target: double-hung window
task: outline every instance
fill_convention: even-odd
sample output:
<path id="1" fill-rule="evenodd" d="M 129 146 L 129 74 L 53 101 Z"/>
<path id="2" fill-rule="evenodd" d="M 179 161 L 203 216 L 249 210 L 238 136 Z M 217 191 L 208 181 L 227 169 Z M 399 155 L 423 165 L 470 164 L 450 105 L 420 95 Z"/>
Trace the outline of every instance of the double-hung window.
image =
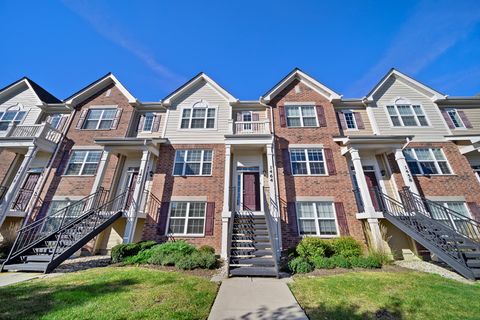
<path id="1" fill-rule="evenodd" d="M 454 211 L 454 214 L 450 211 L 444 210 L 439 207 L 435 206 L 430 206 L 430 210 L 434 219 L 439 221 L 461 232 L 467 232 L 468 234 L 470 228 L 466 225 L 465 220 L 471 217 L 465 203 L 461 201 L 440 201 L 436 203 L 450 210 Z"/>
<path id="2" fill-rule="evenodd" d="M 338 232 L 336 220 L 336 216 L 334 206 L 332 202 L 296 202 L 296 209 L 299 232 L 302 235 L 331 236 L 337 236 Z"/>
<path id="3" fill-rule="evenodd" d="M 84 150 L 74 150 L 71 155 L 69 161 L 67 168 L 64 175 L 93 175 L 96 173 L 98 165 L 101 159 L 102 151 Z"/>
<path id="4" fill-rule="evenodd" d="M 420 126 L 429 126 L 427 119 L 424 113 L 423 108 L 419 105 L 388 105 L 387 110 L 391 120 L 392 124 L 397 127 L 402 126 L 413 126 L 411 127 Z"/>
<path id="5" fill-rule="evenodd" d="M 105 130 L 111 128 L 117 112 L 117 109 L 112 108 L 104 109 L 95 109 L 97 108 L 89 110 L 84 122 L 82 129 L 97 130 Z"/>
<path id="6" fill-rule="evenodd" d="M 215 128 L 216 108 L 212 107 L 208 107 L 203 107 L 185 108 L 182 110 L 181 129 L 210 129 Z"/>
<path id="7" fill-rule="evenodd" d="M 60 123 L 61 117 L 62 119 L 62 114 L 52 114 L 48 119 L 48 121 L 51 127 L 57 129 L 58 129 Z"/>
<path id="8" fill-rule="evenodd" d="M 465 124 L 463 122 L 456 109 L 449 109 L 446 111 L 452 122 L 455 128 L 465 128 Z"/>
<path id="9" fill-rule="evenodd" d="M 292 167 L 292 173 L 295 175 L 325 175 L 326 173 L 323 149 L 315 148 L 309 149 L 290 149 L 290 160 Z"/>
<path id="10" fill-rule="evenodd" d="M 285 106 L 287 125 L 289 127 L 316 127 L 318 126 L 316 113 L 315 106 L 306 106 L 296 105 L 294 106 Z"/>
<path id="11" fill-rule="evenodd" d="M 24 117 L 26 113 L 25 111 L 6 111 L 4 112 L 0 112 L 0 131 L 5 131 L 11 123 L 20 124 Z"/>
<path id="12" fill-rule="evenodd" d="M 405 149 L 404 152 L 405 157 L 411 172 L 415 175 L 432 175 L 451 174 L 451 170 L 447 160 L 443 152 L 440 148 L 412 148 L 408 149 Z"/>
<path id="13" fill-rule="evenodd" d="M 203 235 L 205 227 L 206 202 L 171 202 L 170 209 L 168 233 L 171 233 L 177 235 Z"/>
<path id="14" fill-rule="evenodd" d="M 155 114 L 150 112 L 144 115 L 144 118 L 143 127 L 140 129 L 144 132 L 151 132 L 152 130 L 155 117 Z"/>
<path id="15" fill-rule="evenodd" d="M 357 126 L 354 114 L 352 111 L 343 111 L 343 114 L 345 119 L 345 123 L 347 127 L 347 129 L 357 129 Z"/>
<path id="16" fill-rule="evenodd" d="M 212 162 L 213 150 L 177 150 L 175 156 L 174 170 L 173 174 L 176 176 L 194 176 L 211 175 L 212 171 Z"/>

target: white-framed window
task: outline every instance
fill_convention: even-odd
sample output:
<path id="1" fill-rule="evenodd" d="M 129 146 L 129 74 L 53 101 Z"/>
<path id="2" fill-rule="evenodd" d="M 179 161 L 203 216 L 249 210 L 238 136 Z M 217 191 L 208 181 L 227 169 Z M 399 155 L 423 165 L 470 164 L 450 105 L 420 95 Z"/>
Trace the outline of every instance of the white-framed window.
<path id="1" fill-rule="evenodd" d="M 451 174 L 452 172 L 448 162 L 441 148 L 410 148 L 404 150 L 404 154 L 409 167 L 412 174 L 417 175 L 434 175 Z"/>
<path id="2" fill-rule="evenodd" d="M 117 112 L 117 108 L 113 108 L 99 109 L 95 108 L 89 110 L 83 124 L 82 129 L 95 130 L 105 130 L 111 128 Z"/>
<path id="3" fill-rule="evenodd" d="M 299 233 L 301 235 L 331 236 L 338 236 L 338 230 L 335 210 L 333 202 L 296 202 L 296 209 Z"/>
<path id="4" fill-rule="evenodd" d="M 326 175 L 326 169 L 324 157 L 323 149 L 319 148 L 297 149 L 289 149 L 290 156 L 290 160 L 292 168 L 292 173 L 295 175 Z"/>
<path id="5" fill-rule="evenodd" d="M 403 126 L 409 127 L 426 126 L 430 126 L 421 105 L 401 104 L 396 104 L 394 105 L 387 105 L 387 111 L 391 120 L 392 125 L 396 127 Z"/>
<path id="6" fill-rule="evenodd" d="M 150 112 L 145 114 L 144 113 L 144 118 L 143 127 L 140 129 L 144 132 L 151 132 L 152 130 L 155 117 L 155 114 Z"/>
<path id="7" fill-rule="evenodd" d="M 204 235 L 206 210 L 206 202 L 171 202 L 170 207 L 168 228 L 166 233 L 176 235 Z"/>
<path id="8" fill-rule="evenodd" d="M 195 149 L 193 150 L 177 150 L 175 155 L 173 175 L 178 176 L 195 176 L 212 175 L 212 168 L 213 150 L 203 150 Z"/>
<path id="9" fill-rule="evenodd" d="M 352 111 L 350 111 L 346 110 L 348 111 L 343 111 L 343 114 L 345 119 L 345 123 L 347 127 L 347 129 L 357 129 L 357 126 L 354 114 Z"/>
<path id="10" fill-rule="evenodd" d="M 47 212 L 47 216 L 49 216 L 70 205 L 72 201 L 68 200 L 54 200 L 52 201 L 51 201 Z"/>
<path id="11" fill-rule="evenodd" d="M 447 109 L 446 111 L 452 122 L 456 129 L 457 128 L 464 128 L 466 127 L 458 113 L 456 109 Z"/>
<path id="12" fill-rule="evenodd" d="M 299 105 L 289 105 L 285 107 L 287 126 L 290 127 L 318 127 L 317 116 L 315 106 L 303 105 L 305 106 Z"/>
<path id="13" fill-rule="evenodd" d="M 465 224 L 464 220 L 470 218 L 469 210 L 468 210 L 465 202 L 461 201 L 435 201 L 439 204 L 453 211 L 459 215 L 451 214 L 447 214 L 447 212 L 435 206 L 430 207 L 433 218 L 461 232 L 464 231 L 468 231 L 469 229 Z"/>
<path id="14" fill-rule="evenodd" d="M 183 108 L 182 110 L 180 128 L 183 129 L 214 129 L 216 120 L 216 107 L 211 107 L 204 101 L 199 101 L 192 106 L 192 108 Z"/>
<path id="15" fill-rule="evenodd" d="M 6 111 L 4 112 L 0 112 L 0 131 L 5 131 L 11 123 L 20 124 L 25 116 L 26 112 L 24 111 Z"/>
<path id="16" fill-rule="evenodd" d="M 479 179 L 480 181 L 480 165 L 472 165 L 471 168 L 472 168 Z"/>
<path id="17" fill-rule="evenodd" d="M 67 168 L 64 175 L 93 175 L 96 173 L 98 165 L 101 159 L 102 151 L 96 150 L 74 150 L 71 154 Z"/>

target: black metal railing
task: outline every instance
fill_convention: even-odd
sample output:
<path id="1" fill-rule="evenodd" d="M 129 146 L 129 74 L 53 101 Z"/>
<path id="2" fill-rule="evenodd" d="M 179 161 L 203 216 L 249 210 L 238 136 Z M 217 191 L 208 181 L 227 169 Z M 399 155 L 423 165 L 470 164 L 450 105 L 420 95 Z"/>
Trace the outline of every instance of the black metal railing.
<path id="1" fill-rule="evenodd" d="M 359 213 L 364 212 L 364 206 L 361 193 L 359 188 L 356 188 L 352 190 L 354 194 L 356 202 L 357 208 L 357 209 Z"/>
<path id="2" fill-rule="evenodd" d="M 18 231 L 16 239 L 8 257 L 7 261 L 19 253 L 23 251 L 43 238 L 61 229 L 71 222 L 77 219 L 84 214 L 96 209 L 103 205 L 106 201 L 108 197 L 109 191 L 101 189 L 97 192 L 90 195 L 70 205 L 29 224 L 22 228 Z"/>
<path id="3" fill-rule="evenodd" d="M 27 189 L 23 188 L 20 188 L 16 198 L 13 203 L 11 207 L 12 210 L 20 211 L 24 212 L 27 209 L 29 202 L 33 196 L 34 190 Z"/>
<path id="4" fill-rule="evenodd" d="M 161 205 L 161 200 L 156 197 L 152 192 L 148 190 L 144 190 L 143 192 L 142 199 L 143 202 L 140 209 L 142 211 L 147 215 L 149 215 L 154 218 L 157 219 L 157 215 L 159 214 Z"/>
<path id="5" fill-rule="evenodd" d="M 404 204 L 408 211 L 417 212 L 437 221 L 441 223 L 465 237 L 475 242 L 480 242 L 480 222 L 477 221 L 448 208 L 440 204 L 422 197 L 419 195 L 412 192 L 407 188 L 403 188 L 399 193 Z"/>
<path id="6" fill-rule="evenodd" d="M 8 187 L 4 186 L 0 186 L 0 203 L 2 203 L 5 196 L 8 190 Z"/>

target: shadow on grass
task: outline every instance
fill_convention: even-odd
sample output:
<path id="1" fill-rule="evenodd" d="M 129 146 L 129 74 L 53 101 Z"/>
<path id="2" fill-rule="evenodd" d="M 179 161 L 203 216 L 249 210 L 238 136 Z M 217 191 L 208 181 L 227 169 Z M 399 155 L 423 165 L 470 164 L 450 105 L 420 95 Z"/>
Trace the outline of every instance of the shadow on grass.
<path id="1" fill-rule="evenodd" d="M 83 284 L 72 284 L 68 285 L 55 283 L 53 284 L 47 281 L 32 283 L 27 283 L 15 286 L 8 286 L 0 288 L 0 319 L 37 319 L 47 314 L 52 311 L 61 311 L 73 307 L 77 307 L 97 299 L 102 296 L 114 293 L 120 293 L 128 291 L 130 286 L 137 284 L 139 282 L 130 278 L 123 280 L 99 281 L 95 283 Z"/>

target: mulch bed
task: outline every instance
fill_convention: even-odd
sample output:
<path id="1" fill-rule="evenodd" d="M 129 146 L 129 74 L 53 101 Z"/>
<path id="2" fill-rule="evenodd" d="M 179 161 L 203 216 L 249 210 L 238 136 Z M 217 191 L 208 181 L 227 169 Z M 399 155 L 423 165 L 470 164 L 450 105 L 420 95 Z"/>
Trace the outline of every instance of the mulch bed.
<path id="1" fill-rule="evenodd" d="M 333 275 L 340 274 L 355 272 L 408 272 L 412 270 L 394 265 L 385 265 L 381 267 L 383 268 L 373 269 L 354 268 L 350 269 L 341 268 L 327 269 L 316 269 L 312 272 L 305 274 L 301 275 L 308 276 L 329 276 Z"/>

